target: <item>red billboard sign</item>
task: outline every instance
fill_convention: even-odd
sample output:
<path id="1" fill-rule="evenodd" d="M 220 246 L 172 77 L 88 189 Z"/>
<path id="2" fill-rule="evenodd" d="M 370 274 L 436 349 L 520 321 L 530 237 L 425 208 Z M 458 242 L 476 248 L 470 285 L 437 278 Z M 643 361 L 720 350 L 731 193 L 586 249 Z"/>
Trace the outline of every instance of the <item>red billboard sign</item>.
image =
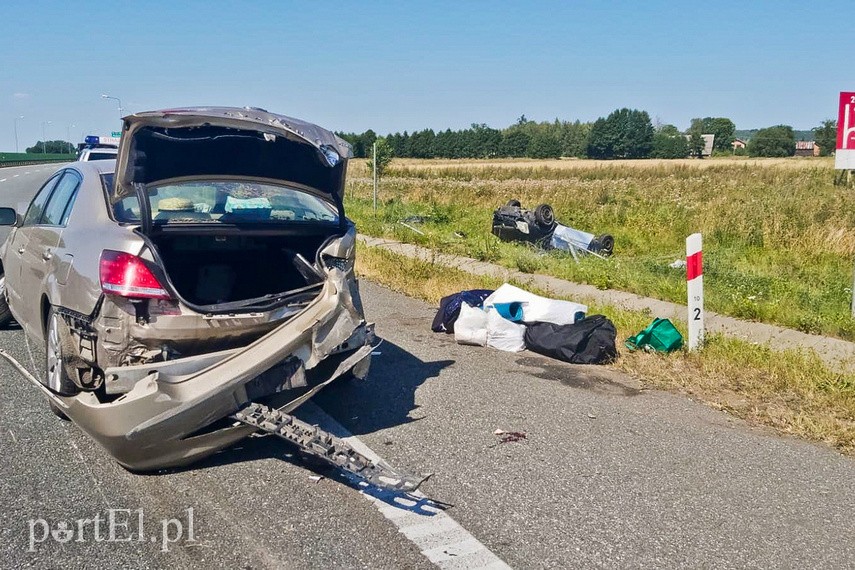
<path id="1" fill-rule="evenodd" d="M 838 122 L 837 140 L 836 149 L 855 149 L 855 92 L 841 92 L 839 101 Z"/>
<path id="2" fill-rule="evenodd" d="M 840 169 L 855 169 L 855 92 L 841 92 L 839 100 L 837 136 L 835 158 L 835 168 Z"/>

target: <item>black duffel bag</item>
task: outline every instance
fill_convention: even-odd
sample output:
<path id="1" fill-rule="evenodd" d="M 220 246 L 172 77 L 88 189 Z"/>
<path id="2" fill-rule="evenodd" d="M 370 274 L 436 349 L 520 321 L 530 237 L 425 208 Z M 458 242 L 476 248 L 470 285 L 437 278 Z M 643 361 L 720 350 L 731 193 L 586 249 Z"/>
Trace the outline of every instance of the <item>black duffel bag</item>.
<path id="1" fill-rule="evenodd" d="M 573 324 L 561 325 L 543 322 L 538 322 L 527 325 L 524 337 L 526 348 L 540 354 L 575 364 L 605 364 L 613 361 L 617 358 L 616 339 L 616 330 L 612 322 L 602 315 L 593 315 Z"/>

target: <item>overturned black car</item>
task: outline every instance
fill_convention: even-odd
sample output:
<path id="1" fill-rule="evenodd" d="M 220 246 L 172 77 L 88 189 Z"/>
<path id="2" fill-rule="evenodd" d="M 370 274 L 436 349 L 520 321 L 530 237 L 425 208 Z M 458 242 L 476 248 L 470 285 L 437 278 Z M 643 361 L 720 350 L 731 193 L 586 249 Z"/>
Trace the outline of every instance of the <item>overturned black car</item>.
<path id="1" fill-rule="evenodd" d="M 614 251 L 614 238 L 607 234 L 597 236 L 556 223 L 553 208 L 548 204 L 540 204 L 533 210 L 524 209 L 518 200 L 511 200 L 506 204 L 496 209 L 493 214 L 492 231 L 500 240 L 530 243 L 545 249 L 556 249 L 569 250 L 575 253 L 586 252 L 602 256 L 610 256 Z"/>
<path id="2" fill-rule="evenodd" d="M 556 224 L 552 207 L 547 204 L 538 205 L 533 211 L 522 208 L 521 203 L 517 200 L 511 200 L 505 205 L 500 207 L 494 211 L 492 233 L 504 241 L 519 241 L 532 243 L 548 249 Z"/>

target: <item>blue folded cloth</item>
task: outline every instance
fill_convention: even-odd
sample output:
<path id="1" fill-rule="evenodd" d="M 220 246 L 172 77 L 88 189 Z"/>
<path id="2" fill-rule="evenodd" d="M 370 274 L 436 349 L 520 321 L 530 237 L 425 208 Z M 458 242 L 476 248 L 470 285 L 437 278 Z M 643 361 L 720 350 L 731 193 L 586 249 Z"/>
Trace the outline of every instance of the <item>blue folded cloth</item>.
<path id="1" fill-rule="evenodd" d="M 513 322 L 523 322 L 523 304 L 520 302 L 511 302 L 509 303 L 497 303 L 493 305 L 498 314 L 504 318 Z"/>

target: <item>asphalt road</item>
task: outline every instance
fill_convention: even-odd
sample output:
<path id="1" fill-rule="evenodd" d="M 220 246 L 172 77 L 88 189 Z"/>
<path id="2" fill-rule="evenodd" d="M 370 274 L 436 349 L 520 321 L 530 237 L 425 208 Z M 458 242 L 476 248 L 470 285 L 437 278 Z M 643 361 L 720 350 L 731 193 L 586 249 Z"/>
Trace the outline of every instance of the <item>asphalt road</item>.
<path id="1" fill-rule="evenodd" d="M 456 345 L 449 336 L 430 333 L 431 307 L 370 283 L 362 283 L 366 310 L 384 341 L 367 380 L 334 384 L 317 398 L 315 404 L 393 465 L 435 475 L 422 487 L 426 495 L 453 505 L 445 512 L 497 556 L 515 568 L 572 567 L 812 567 L 855 567 L 855 462 L 827 448 L 770 434 L 679 396 L 643 389 L 639 383 L 607 368 L 570 366 L 527 353 L 513 354 Z M 358 491 L 324 469 L 311 470 L 273 438 L 252 438 L 189 469 L 140 476 L 124 471 L 72 424 L 55 419 L 38 393 L 4 362 L 0 364 L 0 566 L 7 567 L 419 568 L 432 566 L 416 545 Z M 117 538 L 139 533 L 142 513 L 143 541 L 94 541 L 92 526 L 76 533 L 79 519 L 107 518 L 112 508 L 115 518 L 130 525 Z M 10 168 L 0 170 L 0 201 L 45 178 L 47 171 L 9 178 Z M 21 330 L 0 330 L 0 345 L 24 363 L 31 362 Z M 526 433 L 522 441 L 500 444 L 495 429 Z M 64 530 L 76 532 L 68 543 L 61 531 L 30 548 L 31 537 L 42 538 L 44 529 Z M 163 549 L 163 527 L 174 538 L 179 521 L 185 537 Z M 192 507 L 194 541 L 186 540 Z M 317 408 L 302 412 L 308 419 L 318 418 Z"/>

